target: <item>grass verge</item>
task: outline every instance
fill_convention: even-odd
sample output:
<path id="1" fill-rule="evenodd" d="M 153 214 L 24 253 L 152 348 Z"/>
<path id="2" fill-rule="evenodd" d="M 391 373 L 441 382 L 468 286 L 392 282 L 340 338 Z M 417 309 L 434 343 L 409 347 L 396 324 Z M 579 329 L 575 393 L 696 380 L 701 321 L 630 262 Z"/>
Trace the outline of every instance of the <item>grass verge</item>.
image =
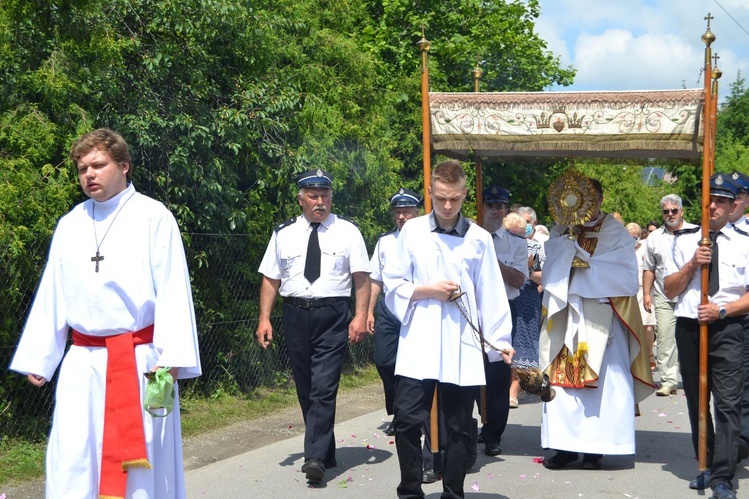
<path id="1" fill-rule="evenodd" d="M 225 392 L 219 392 L 209 397 L 192 397 L 188 395 L 180 400 L 183 436 L 188 437 L 198 435 L 207 431 L 227 426 L 240 421 L 253 419 L 273 413 L 297 403 L 294 387 L 290 385 L 285 387 L 267 388 L 259 388 L 248 394 L 229 394 Z M 44 465 L 46 442 L 35 443 L 3 437 L 0 441 L 0 495 L 6 486 L 44 477 Z M 359 368 L 350 369 L 343 373 L 340 384 L 340 391 L 352 390 L 380 382 L 375 366 L 370 365 Z"/>
<path id="2" fill-rule="evenodd" d="M 33 479 L 43 476 L 44 467 L 46 442 L 41 442 L 33 443 L 22 440 L 16 440 L 4 437 L 0 441 L 0 484 L 16 483 Z M 0 487 L 0 495 L 4 492 Z"/>
<path id="3" fill-rule="evenodd" d="M 286 387 L 258 388 L 248 394 L 236 395 L 221 392 L 211 397 L 203 397 L 199 398 L 187 397 L 180 401 L 182 413 L 182 429 L 184 437 L 194 436 L 207 431 L 227 426 L 240 421 L 255 419 L 297 404 L 295 389 L 292 384 Z M 349 369 L 341 375 L 340 391 L 352 390 L 379 382 L 380 378 L 374 365 Z"/>

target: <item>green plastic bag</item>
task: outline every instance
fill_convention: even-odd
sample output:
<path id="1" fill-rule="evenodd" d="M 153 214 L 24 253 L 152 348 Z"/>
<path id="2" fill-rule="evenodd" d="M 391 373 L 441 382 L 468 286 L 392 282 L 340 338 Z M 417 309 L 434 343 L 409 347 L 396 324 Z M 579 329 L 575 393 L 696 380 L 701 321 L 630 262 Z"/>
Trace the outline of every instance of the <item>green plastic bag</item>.
<path id="1" fill-rule="evenodd" d="M 175 394 L 173 377 L 170 373 L 170 367 L 161 367 L 154 372 L 144 373 L 148 381 L 146 385 L 145 396 L 143 403 L 145 410 L 154 417 L 166 417 L 173 409 Z M 165 413 L 160 415 L 161 409 L 166 409 Z"/>

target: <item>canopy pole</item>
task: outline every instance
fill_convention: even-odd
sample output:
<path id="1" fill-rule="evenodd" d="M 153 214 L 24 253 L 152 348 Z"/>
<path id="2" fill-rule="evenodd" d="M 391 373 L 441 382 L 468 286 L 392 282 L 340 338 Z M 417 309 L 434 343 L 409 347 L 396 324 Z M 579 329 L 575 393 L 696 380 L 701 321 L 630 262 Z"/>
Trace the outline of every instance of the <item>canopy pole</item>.
<path id="1" fill-rule="evenodd" d="M 482 194 L 483 188 L 482 159 L 479 155 L 474 155 L 475 173 L 475 188 L 476 210 L 476 219 L 479 226 L 483 225 L 483 199 Z M 485 425 L 488 416 L 486 384 L 480 386 L 479 406 L 480 410 L 481 422 Z M 478 62 L 472 72 L 474 87 L 474 92 L 480 92 L 480 80 L 483 74 L 483 70 L 479 67 Z M 487 357 L 482 351 L 482 357 L 485 369 L 488 361 Z"/>
<path id="2" fill-rule="evenodd" d="M 431 134 L 429 104 L 429 83 L 428 60 L 428 53 L 431 43 L 424 37 L 424 27 L 422 24 L 422 39 L 416 43 L 421 53 L 421 72 L 422 119 L 423 137 L 423 168 L 424 186 L 423 193 L 425 212 L 427 213 L 431 212 L 431 199 L 428 192 L 428 188 L 431 180 Z"/>
<path id="3" fill-rule="evenodd" d="M 422 38 L 417 44 L 421 54 L 421 79 L 423 146 L 423 169 L 424 185 L 423 194 L 425 213 L 430 213 L 432 208 L 431 203 L 431 199 L 428 188 L 431 181 L 431 142 L 429 104 L 429 84 L 428 61 L 428 53 L 431 43 L 425 38 L 424 25 L 422 25 Z M 439 445 L 438 392 L 439 381 L 435 384 L 430 413 L 430 449 L 432 453 L 439 453 L 440 449 Z"/>
<path id="4" fill-rule="evenodd" d="M 700 39 L 705 43 L 704 80 L 704 104 L 703 113 L 704 127 L 703 146 L 701 212 L 701 238 L 700 246 L 710 246 L 709 231 L 710 179 L 712 172 L 714 153 L 713 147 L 715 142 L 714 111 L 712 88 L 711 44 L 717 39 L 710 29 L 710 21 L 715 18 L 709 14 L 703 19 L 707 20 L 707 29 Z M 707 469 L 707 420 L 709 416 L 707 399 L 708 395 L 707 375 L 708 365 L 708 324 L 700 321 L 699 326 L 699 406 L 698 429 L 698 468 L 701 472 Z M 708 270 L 709 266 L 706 264 L 701 266 L 701 305 L 708 304 Z"/>
<path id="5" fill-rule="evenodd" d="M 476 177 L 475 184 L 476 214 L 476 218 L 479 225 L 482 225 L 483 221 L 483 196 L 482 198 L 483 186 L 482 158 L 476 155 L 475 158 L 475 173 Z M 479 67 L 478 62 L 472 72 L 474 87 L 474 92 L 480 92 L 480 80 L 483 75 L 483 70 Z"/>

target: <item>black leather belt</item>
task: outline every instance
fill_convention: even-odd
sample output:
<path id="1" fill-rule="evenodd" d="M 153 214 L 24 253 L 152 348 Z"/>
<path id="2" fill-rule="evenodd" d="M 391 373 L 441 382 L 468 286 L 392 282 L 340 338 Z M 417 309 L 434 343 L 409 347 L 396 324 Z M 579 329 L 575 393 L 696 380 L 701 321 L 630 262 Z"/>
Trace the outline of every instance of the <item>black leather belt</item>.
<path id="1" fill-rule="evenodd" d="M 742 315 L 738 316 L 727 317 L 723 319 L 719 319 L 714 321 L 709 321 L 708 324 L 724 324 L 741 323 L 749 316 Z M 699 320 L 685 317 L 677 317 L 677 319 L 681 319 L 695 324 L 699 324 Z"/>
<path id="2" fill-rule="evenodd" d="M 336 304 L 344 301 L 348 301 L 349 297 L 336 297 L 314 298 L 286 297 L 283 297 L 283 301 L 294 306 L 305 309 L 310 308 Z"/>

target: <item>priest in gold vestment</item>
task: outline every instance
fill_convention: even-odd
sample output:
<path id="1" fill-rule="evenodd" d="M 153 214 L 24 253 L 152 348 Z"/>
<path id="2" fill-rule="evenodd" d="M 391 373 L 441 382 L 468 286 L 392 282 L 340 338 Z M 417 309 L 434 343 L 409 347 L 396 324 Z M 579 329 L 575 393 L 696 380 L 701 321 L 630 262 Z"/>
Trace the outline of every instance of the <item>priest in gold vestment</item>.
<path id="1" fill-rule="evenodd" d="M 649 395 L 654 389 L 636 295 L 638 290 L 638 269 L 632 238 L 621 223 L 602 211 L 603 189 L 596 179 L 583 179 L 589 188 L 591 205 L 588 221 L 577 225 L 555 225 L 545 247 L 547 256 L 543 278 L 544 295 L 543 302 L 544 317 L 540 337 L 540 366 L 555 387 L 556 398 L 543 404 L 542 433 L 542 447 L 555 450 L 556 454 L 544 460 L 545 467 L 552 469 L 561 468 L 576 462 L 582 453 L 581 467 L 585 469 L 599 469 L 603 455 L 626 455 L 635 453 L 634 421 L 637 403 Z"/>

